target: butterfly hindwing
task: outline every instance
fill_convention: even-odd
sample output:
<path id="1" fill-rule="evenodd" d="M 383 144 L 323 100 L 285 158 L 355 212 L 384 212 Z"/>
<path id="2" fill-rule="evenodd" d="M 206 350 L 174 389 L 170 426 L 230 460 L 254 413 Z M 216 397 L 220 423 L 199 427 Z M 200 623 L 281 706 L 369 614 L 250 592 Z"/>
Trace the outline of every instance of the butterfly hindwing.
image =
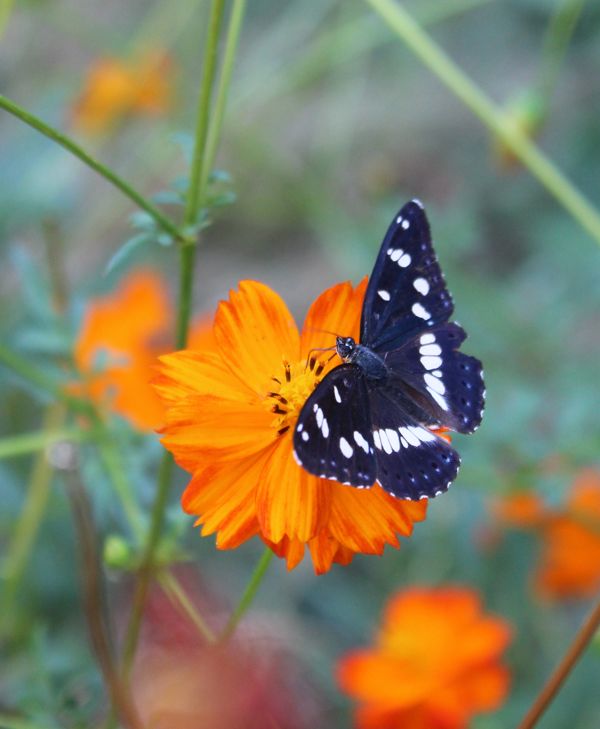
<path id="1" fill-rule="evenodd" d="M 377 480 L 387 492 L 397 497 L 412 500 L 433 497 L 445 492 L 457 474 L 461 460 L 455 450 L 443 439 L 410 417 L 390 392 L 383 389 L 376 389 L 369 392 L 375 452 L 377 463 Z"/>
<path id="2" fill-rule="evenodd" d="M 444 426 L 461 433 L 472 433 L 481 422 L 484 405 L 485 389 L 481 361 L 457 350 L 466 337 L 464 330 L 454 322 L 436 326 L 416 335 L 399 349 L 386 353 L 384 360 L 391 371 L 394 384 L 400 389 L 411 394 L 412 400 L 426 412 L 429 417 L 424 422 Z"/>
<path id="3" fill-rule="evenodd" d="M 315 475 L 360 487 L 370 487 L 376 479 L 376 466 L 371 432 L 369 399 L 364 376 L 357 366 L 344 364 L 330 371 L 305 403 L 298 418 L 294 433 L 294 451 L 297 461 L 307 470 Z"/>
<path id="4" fill-rule="evenodd" d="M 361 343 L 376 351 L 385 351 L 399 345 L 412 333 L 447 320 L 453 311 L 453 302 L 446 285 L 432 245 L 429 225 L 421 204 L 414 200 L 405 204 L 394 218 L 385 236 L 370 278 L 364 302 L 361 321 Z"/>

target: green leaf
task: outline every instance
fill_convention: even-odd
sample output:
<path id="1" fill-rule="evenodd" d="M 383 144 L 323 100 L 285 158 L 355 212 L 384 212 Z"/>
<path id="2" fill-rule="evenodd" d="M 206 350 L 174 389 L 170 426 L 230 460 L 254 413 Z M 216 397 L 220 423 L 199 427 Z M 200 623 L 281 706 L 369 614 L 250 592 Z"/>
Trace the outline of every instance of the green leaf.
<path id="1" fill-rule="evenodd" d="M 105 277 L 119 267 L 126 263 L 141 246 L 152 241 L 154 237 L 146 233 L 141 233 L 129 239 L 113 254 L 106 267 L 104 273 Z"/>
<path id="2" fill-rule="evenodd" d="M 133 227 L 138 229 L 147 231 L 155 229 L 156 225 L 154 218 L 144 211 L 136 211 L 130 215 L 130 221 Z"/>
<path id="3" fill-rule="evenodd" d="M 180 193 L 174 190 L 162 190 L 152 196 L 153 201 L 159 204 L 170 205 L 176 205 L 180 206 L 184 204 L 184 201 Z"/>

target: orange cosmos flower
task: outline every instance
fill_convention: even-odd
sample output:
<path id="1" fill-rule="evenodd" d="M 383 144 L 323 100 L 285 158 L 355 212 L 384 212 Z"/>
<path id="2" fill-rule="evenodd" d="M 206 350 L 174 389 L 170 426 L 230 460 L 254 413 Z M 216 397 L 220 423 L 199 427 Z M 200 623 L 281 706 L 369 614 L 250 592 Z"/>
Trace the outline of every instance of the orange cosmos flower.
<path id="1" fill-rule="evenodd" d="M 542 532 L 543 545 L 541 561 L 535 580 L 536 587 L 542 595 L 552 598 L 581 598 L 590 597 L 597 593 L 600 588 L 600 470 L 586 469 L 581 472 L 572 485 L 564 508 L 553 513 Z"/>
<path id="2" fill-rule="evenodd" d="M 90 301 L 76 343 L 74 355 L 76 365 L 84 381 L 83 388 L 87 396 L 97 403 L 125 417 L 139 430 L 152 430 L 163 424 L 163 406 L 149 381 L 154 377 L 158 356 L 172 349 L 172 334 L 173 314 L 165 281 L 154 271 L 141 269 L 126 276 L 114 292 Z M 209 350 L 215 347 L 212 331 L 212 316 L 204 314 L 197 317 L 190 326 L 188 342 L 189 349 Z"/>
<path id="3" fill-rule="evenodd" d="M 465 729 L 473 715 L 498 708 L 507 694 L 509 679 L 508 671 L 499 661 L 510 639 L 511 631 L 507 621 L 483 614 L 478 594 L 474 590 L 457 587 L 434 588 L 412 588 L 397 594 L 389 601 L 373 648 L 354 652 L 342 658 L 338 666 L 338 679 L 342 689 L 360 702 L 356 715 L 356 727 L 363 729 Z"/>
<path id="4" fill-rule="evenodd" d="M 164 283 L 157 274 L 149 270 L 142 270 L 133 273 L 123 280 L 115 292 L 90 302 L 76 343 L 74 355 L 76 365 L 84 380 L 84 389 L 90 398 L 124 416 L 140 429 L 153 429 L 162 423 L 162 404 L 149 384 L 158 355 L 168 349 L 165 340 L 172 314 Z"/>
<path id="5" fill-rule="evenodd" d="M 218 307 L 214 325 L 215 351 L 202 353 L 183 351 L 161 357 L 156 388 L 167 409 L 162 441 L 182 467 L 194 474 L 182 498 L 185 511 L 198 516 L 203 536 L 216 532 L 218 548 L 234 548 L 257 534 L 292 568 L 301 561 L 307 544 L 317 573 L 328 572 L 333 562 L 348 564 L 355 553 L 381 554 L 386 544 L 399 547 L 398 535 L 409 536 L 414 522 L 425 518 L 426 502 L 410 502 L 394 499 L 376 484 L 369 490 L 360 490 L 312 476 L 294 462 L 291 433 L 300 409 L 316 385 L 335 364 L 329 353 L 310 352 L 331 342 L 322 330 L 334 331 L 358 338 L 360 313 L 366 287 L 366 278 L 356 289 L 347 283 L 334 286 L 319 297 L 309 311 L 301 335 L 282 299 L 267 286 L 247 280 Z"/>
<path id="6" fill-rule="evenodd" d="M 107 57 L 96 60 L 88 71 L 82 92 L 74 105 L 72 116 L 73 125 L 88 133 L 102 133 L 127 114 L 158 115 L 167 111 L 171 104 L 171 92 L 173 71 L 171 61 L 164 52 L 146 52 L 138 58 L 127 60 Z"/>

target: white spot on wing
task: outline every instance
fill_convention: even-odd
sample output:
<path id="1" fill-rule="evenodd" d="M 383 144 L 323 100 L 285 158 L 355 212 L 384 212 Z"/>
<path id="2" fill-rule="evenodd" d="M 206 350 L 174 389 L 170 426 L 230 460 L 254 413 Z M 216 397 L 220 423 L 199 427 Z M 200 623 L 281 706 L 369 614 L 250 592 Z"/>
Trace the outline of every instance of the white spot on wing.
<path id="1" fill-rule="evenodd" d="M 395 430 L 391 429 L 387 429 L 385 431 L 393 451 L 398 453 L 400 449 L 400 443 L 398 434 Z"/>
<path id="2" fill-rule="evenodd" d="M 410 227 L 410 223 L 407 219 L 403 219 L 405 220 L 402 220 L 401 227 L 405 230 L 406 230 Z"/>
<path id="3" fill-rule="evenodd" d="M 342 453 L 348 459 L 352 457 L 354 450 L 353 448 L 344 437 L 341 437 L 339 441 L 339 446 Z"/>
<path id="4" fill-rule="evenodd" d="M 412 307 L 412 311 L 414 315 L 425 320 L 431 319 L 431 314 L 419 303 L 415 303 Z"/>
<path id="5" fill-rule="evenodd" d="M 369 454 L 369 446 L 368 442 L 361 433 L 355 430 L 353 434 L 354 439 L 357 445 L 364 450 L 365 453 Z"/>
<path id="6" fill-rule="evenodd" d="M 414 288 L 421 294 L 425 296 L 429 293 L 430 287 L 428 281 L 424 278 L 416 278 L 413 283 Z"/>
<path id="7" fill-rule="evenodd" d="M 411 262 L 411 257 L 408 253 L 404 253 L 399 259 L 398 261 L 398 265 L 403 268 L 405 268 L 409 266 Z"/>
<path id="8" fill-rule="evenodd" d="M 409 427 L 400 427 L 399 431 L 401 435 L 407 442 L 411 446 L 415 447 L 420 445 L 420 440 L 413 432 Z"/>
<path id="9" fill-rule="evenodd" d="M 299 423 L 297 427 L 297 432 L 302 432 L 303 428 L 303 424 L 301 423 Z"/>
<path id="10" fill-rule="evenodd" d="M 435 356 L 421 356 L 421 362 L 424 368 L 428 370 L 432 370 L 437 369 L 442 365 L 442 358 Z"/>
<path id="11" fill-rule="evenodd" d="M 443 410 L 448 411 L 449 409 L 448 405 L 444 397 L 430 387 L 426 387 L 427 390 L 433 398 Z"/>
<path id="12" fill-rule="evenodd" d="M 439 378 L 432 376 L 429 372 L 424 375 L 425 384 L 430 388 L 441 395 L 445 394 L 445 387 L 443 382 Z"/>
<path id="13" fill-rule="evenodd" d="M 415 198 L 413 199 L 412 200 L 412 204 L 413 203 L 423 210 L 424 208 L 423 204 L 422 203 L 419 199 Z"/>
<path id="14" fill-rule="evenodd" d="M 389 292 L 385 290 L 378 290 L 378 294 L 382 300 L 386 301 L 390 301 L 391 296 Z"/>
<path id="15" fill-rule="evenodd" d="M 396 223 L 399 224 L 401 223 L 403 219 L 401 215 L 399 215 L 396 219 Z"/>
<path id="16" fill-rule="evenodd" d="M 399 260 L 400 258 L 404 253 L 403 249 L 397 248 L 399 249 L 390 249 L 388 252 L 390 256 L 391 260 L 395 262 Z"/>
<path id="17" fill-rule="evenodd" d="M 430 344 L 436 341 L 435 339 L 435 335 L 432 333 L 424 333 L 420 338 L 420 343 L 421 345 L 425 345 Z"/>
<path id="18" fill-rule="evenodd" d="M 309 439 L 309 435 L 307 432 L 303 432 L 301 438 L 302 436 L 303 441 L 307 442 Z"/>
<path id="19" fill-rule="evenodd" d="M 334 385 L 333 389 L 334 391 L 334 396 L 337 402 L 341 404 L 342 400 L 338 389 L 337 386 Z"/>
<path id="20" fill-rule="evenodd" d="M 324 418 L 323 412 L 321 408 L 317 408 L 316 415 L 317 427 L 321 428 Z"/>
<path id="21" fill-rule="evenodd" d="M 374 443 L 377 449 L 380 450 L 382 449 L 382 445 L 378 430 L 373 430 L 373 435 Z"/>
<path id="22" fill-rule="evenodd" d="M 421 355 L 430 355 L 437 356 L 441 355 L 442 351 L 441 347 L 437 344 L 426 344 L 428 345 L 421 346 L 419 351 Z"/>
<path id="23" fill-rule="evenodd" d="M 321 431 L 324 438 L 328 438 L 329 433 L 329 429 L 328 422 L 326 418 L 324 418 L 321 427 Z"/>
<path id="24" fill-rule="evenodd" d="M 393 449 L 391 443 L 390 443 L 385 429 L 379 429 L 379 436 L 381 440 L 381 444 L 383 449 L 387 454 L 391 454 Z"/>

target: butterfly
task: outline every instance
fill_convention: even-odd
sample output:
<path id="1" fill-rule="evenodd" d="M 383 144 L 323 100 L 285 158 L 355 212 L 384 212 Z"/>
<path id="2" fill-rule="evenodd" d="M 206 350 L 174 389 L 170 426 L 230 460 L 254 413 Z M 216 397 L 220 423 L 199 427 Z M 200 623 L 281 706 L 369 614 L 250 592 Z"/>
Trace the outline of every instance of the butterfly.
<path id="1" fill-rule="evenodd" d="M 294 454 L 297 462 L 312 474 L 359 488 L 368 488 L 377 482 L 392 496 L 412 500 L 434 497 L 446 491 L 457 475 L 460 464 L 459 454 L 436 431 L 445 428 L 462 433 L 471 433 L 479 426 L 483 414 L 485 393 L 481 361 L 458 351 L 467 334 L 457 323 L 448 322 L 454 307 L 432 245 L 429 225 L 422 204 L 413 199 L 402 207 L 388 228 L 367 287 L 362 310 L 359 344 L 352 337 L 337 336 L 335 348 L 343 362 L 328 373 L 304 403 L 294 428 Z"/>

